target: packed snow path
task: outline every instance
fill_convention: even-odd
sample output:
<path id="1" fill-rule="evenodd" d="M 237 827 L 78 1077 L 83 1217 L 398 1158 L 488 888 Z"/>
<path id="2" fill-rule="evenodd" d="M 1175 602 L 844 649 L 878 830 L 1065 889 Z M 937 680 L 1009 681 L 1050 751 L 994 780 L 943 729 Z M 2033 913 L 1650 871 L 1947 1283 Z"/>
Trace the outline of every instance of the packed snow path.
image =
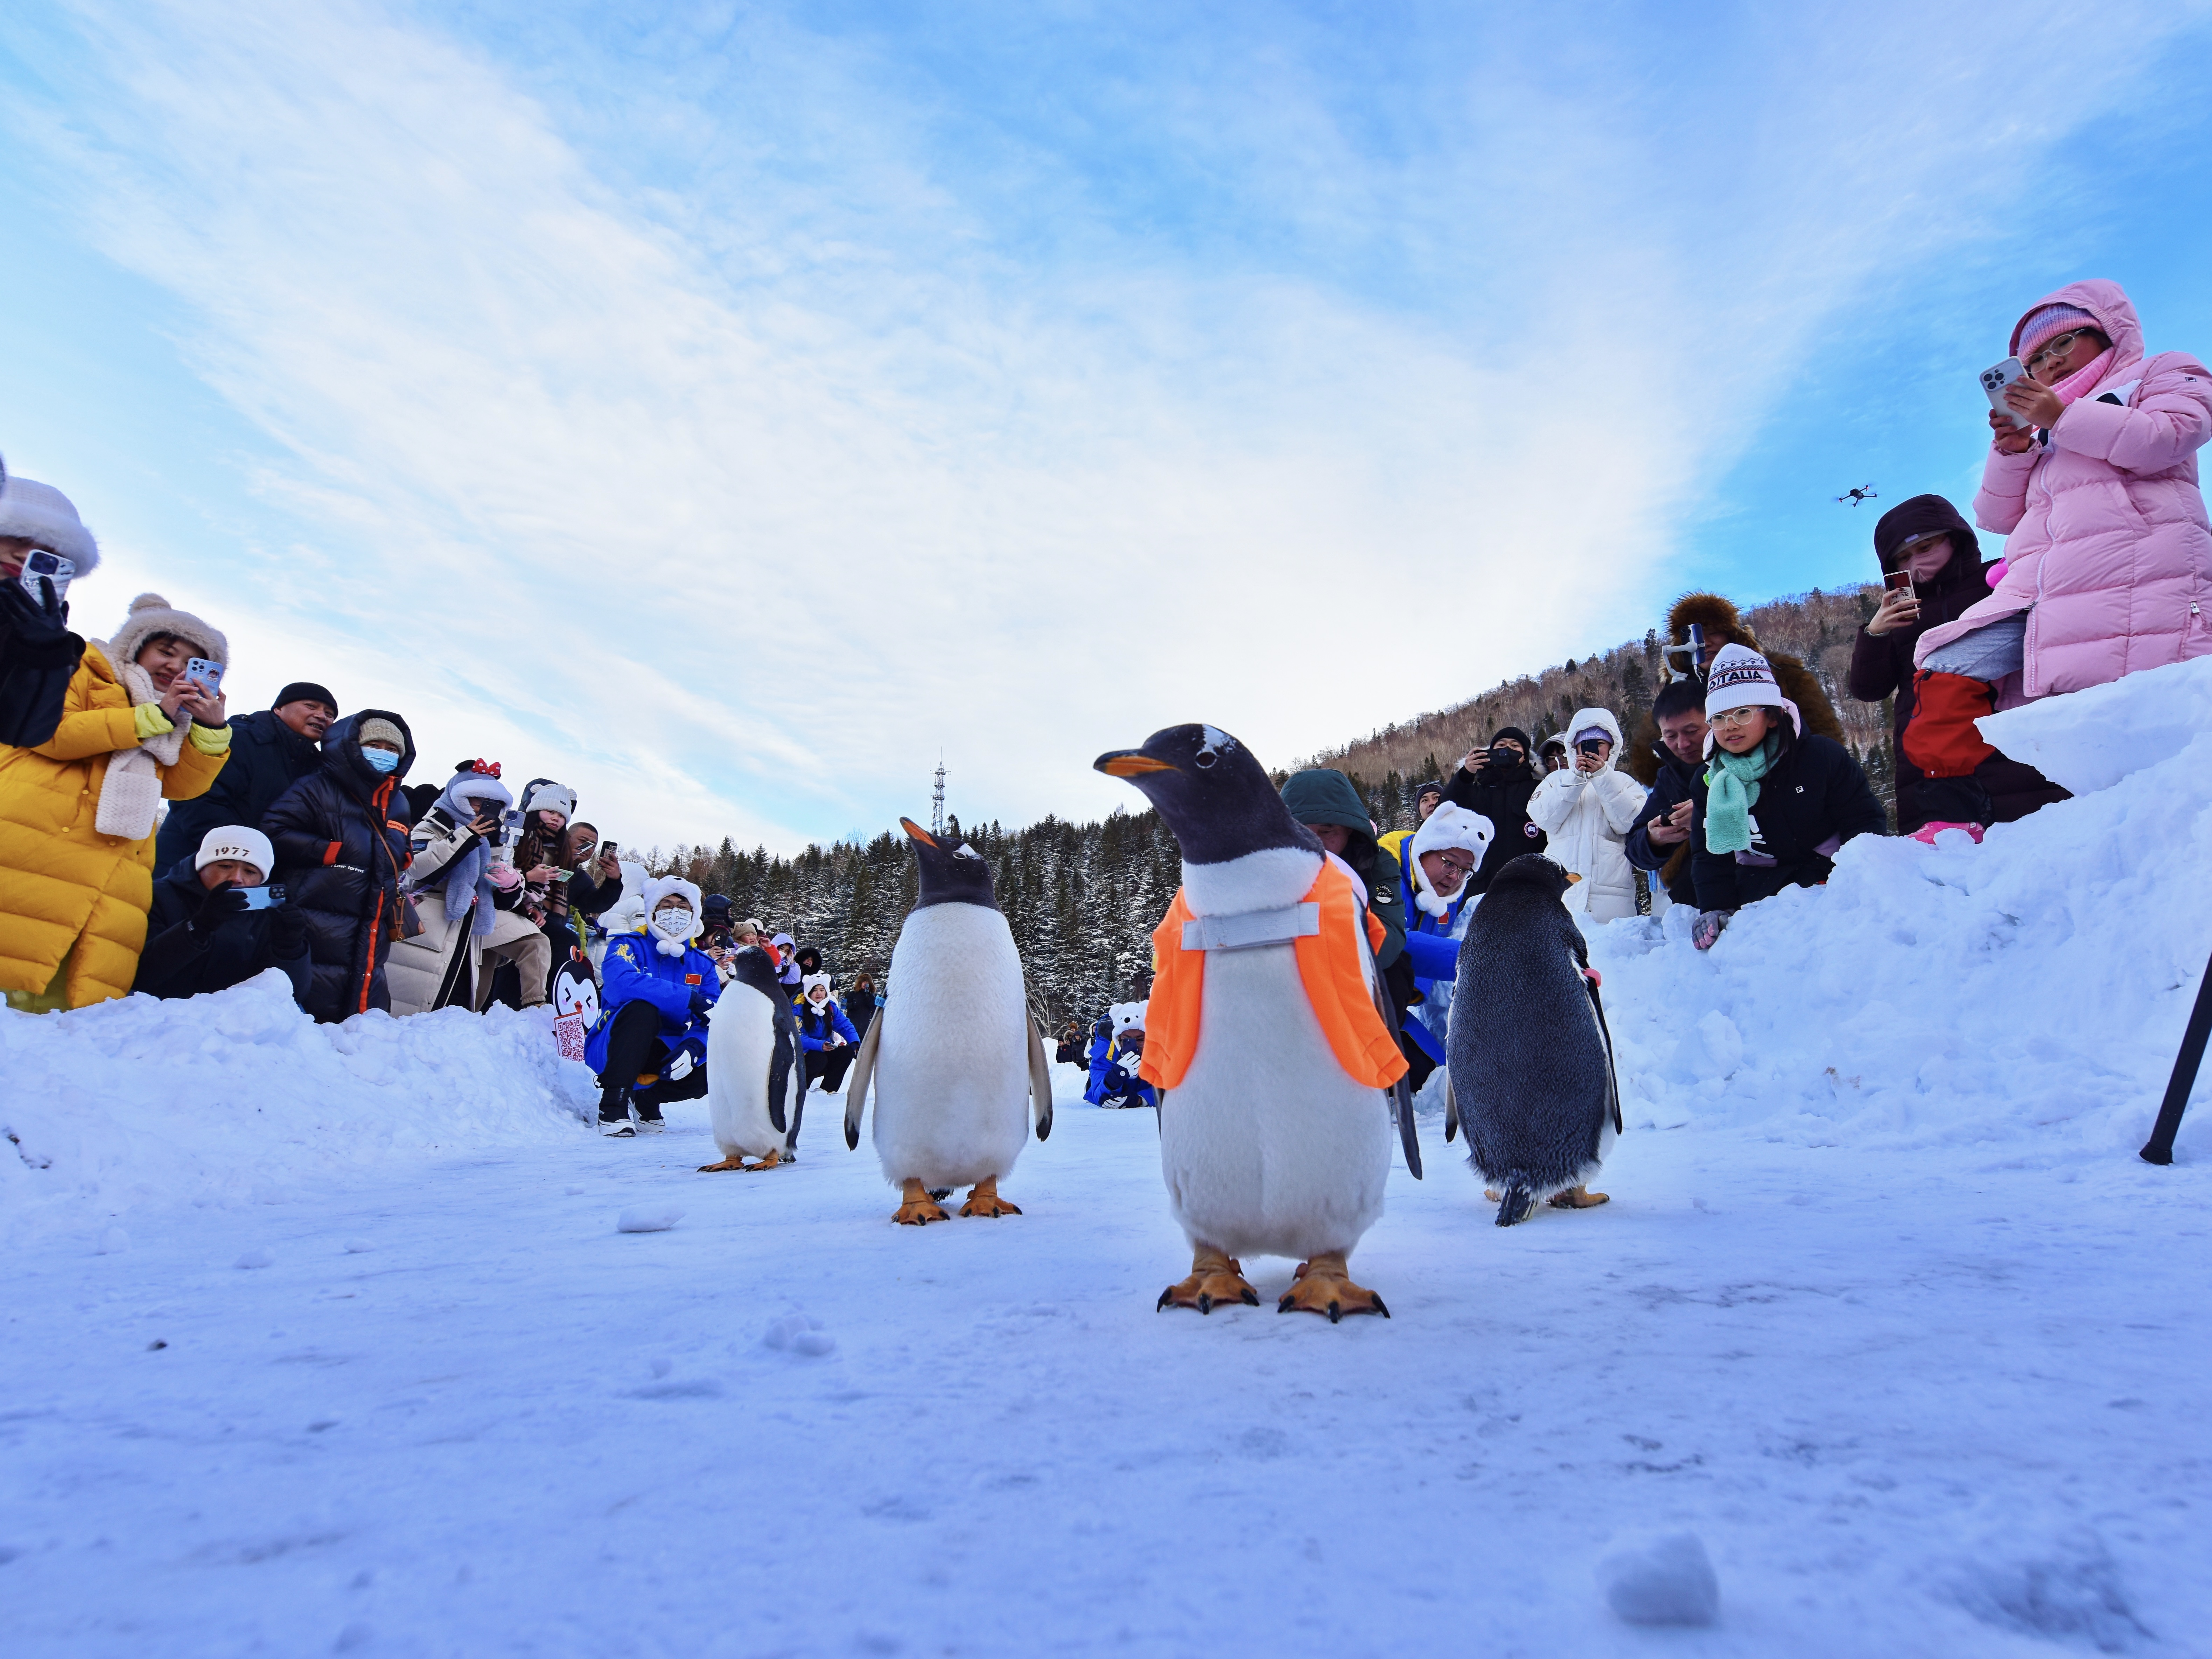
<path id="1" fill-rule="evenodd" d="M 1498 1231 L 1462 1158 L 1425 1122 L 1426 1182 L 1393 1172 L 1389 1213 L 1354 1261 L 1395 1316 L 1339 1325 L 1263 1309 L 1154 1312 L 1154 1298 L 1188 1263 L 1161 1194 L 1152 1114 L 1069 1108 L 1006 1185 L 1023 1217 L 901 1229 L 870 1152 L 848 1153 L 819 1096 L 799 1165 L 765 1175 L 695 1175 L 714 1154 L 696 1104 L 665 1138 L 459 1158 L 245 1210 L 188 1212 L 106 1255 L 72 1241 L 16 1253 L 5 1340 L 0 1644 L 9 1654 L 422 1654 L 1648 1653 L 1662 1638 L 1613 1620 L 1591 1569 L 1616 1534 L 1686 1525 L 1703 1536 L 1722 1577 L 1722 1623 L 1663 1639 L 1666 1651 L 1765 1655 L 2191 1650 L 2212 1619 L 2203 1562 L 2212 1495 L 2199 1310 L 2212 1261 L 2201 1182 L 2116 1160 L 2076 1176 L 1958 1153 L 1936 1161 L 1773 1145 L 1747 1133 L 1632 1133 L 1605 1176 L 1613 1205 Z M 685 1212 L 670 1231 L 619 1233 L 622 1210 L 669 1202 Z M 1272 1297 L 1291 1264 L 1247 1264 Z"/>

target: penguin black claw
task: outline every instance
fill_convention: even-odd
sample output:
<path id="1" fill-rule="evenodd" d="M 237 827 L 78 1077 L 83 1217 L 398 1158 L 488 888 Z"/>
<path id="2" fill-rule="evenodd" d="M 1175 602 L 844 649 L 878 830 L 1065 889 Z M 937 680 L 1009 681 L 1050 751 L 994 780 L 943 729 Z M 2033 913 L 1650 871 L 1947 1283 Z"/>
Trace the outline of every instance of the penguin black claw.
<path id="1" fill-rule="evenodd" d="M 1525 1220 L 1534 1209 L 1534 1200 L 1529 1189 L 1520 1182 L 1510 1183 L 1499 1204 L 1495 1221 L 1497 1227 L 1508 1227 Z"/>
<path id="2" fill-rule="evenodd" d="M 1156 1304 L 1156 1311 L 1165 1310 L 1170 1304 L 1176 1287 L 1171 1285 L 1163 1291 Z"/>

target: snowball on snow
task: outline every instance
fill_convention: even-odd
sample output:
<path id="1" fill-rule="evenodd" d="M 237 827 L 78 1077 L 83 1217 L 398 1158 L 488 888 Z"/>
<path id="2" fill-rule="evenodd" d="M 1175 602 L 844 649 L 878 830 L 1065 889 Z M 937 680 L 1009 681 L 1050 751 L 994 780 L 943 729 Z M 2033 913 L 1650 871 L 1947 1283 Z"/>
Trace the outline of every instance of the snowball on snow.
<path id="1" fill-rule="evenodd" d="M 1656 1537 L 1611 1553 L 1599 1561 L 1595 1572 L 1608 1607 L 1623 1620 L 1639 1625 L 1707 1626 L 1716 1621 L 1719 1609 L 1718 1580 L 1700 1538 L 1687 1531 Z"/>
<path id="2" fill-rule="evenodd" d="M 626 1208 L 620 1212 L 617 1224 L 617 1231 L 625 1233 L 641 1233 L 666 1231 L 674 1227 L 685 1212 L 682 1209 L 665 1205 L 641 1205 Z"/>

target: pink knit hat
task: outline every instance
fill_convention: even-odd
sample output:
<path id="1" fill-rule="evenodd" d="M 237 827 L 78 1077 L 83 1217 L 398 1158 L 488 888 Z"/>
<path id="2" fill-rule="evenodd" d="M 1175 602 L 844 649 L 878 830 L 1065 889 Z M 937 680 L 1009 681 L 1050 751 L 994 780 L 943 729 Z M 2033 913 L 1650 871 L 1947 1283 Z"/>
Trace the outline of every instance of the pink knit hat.
<path id="1" fill-rule="evenodd" d="M 2040 308 L 2030 314 L 2020 326 L 2014 353 L 2024 363 L 2032 358 L 2043 343 L 2059 334 L 2087 327 L 2104 332 L 2103 325 L 2094 314 L 2079 307 L 2064 304 L 2052 304 Z"/>

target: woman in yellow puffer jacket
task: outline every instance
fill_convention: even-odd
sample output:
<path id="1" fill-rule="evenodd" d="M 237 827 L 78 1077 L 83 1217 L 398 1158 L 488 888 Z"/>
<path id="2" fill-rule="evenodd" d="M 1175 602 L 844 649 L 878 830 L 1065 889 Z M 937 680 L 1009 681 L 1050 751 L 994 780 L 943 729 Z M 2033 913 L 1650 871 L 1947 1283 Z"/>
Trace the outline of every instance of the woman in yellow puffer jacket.
<path id="1" fill-rule="evenodd" d="M 129 617 L 110 642 L 89 642 L 69 688 L 60 725 L 50 742 L 30 749 L 0 746 L 0 986 L 10 1007 L 28 1011 L 82 1006 L 129 994 L 145 936 L 152 890 L 155 819 L 160 799 L 188 799 L 205 793 L 225 763 L 230 738 L 223 697 L 206 696 L 180 672 L 193 655 L 227 664 L 228 646 L 221 632 L 149 593 L 133 601 Z"/>

